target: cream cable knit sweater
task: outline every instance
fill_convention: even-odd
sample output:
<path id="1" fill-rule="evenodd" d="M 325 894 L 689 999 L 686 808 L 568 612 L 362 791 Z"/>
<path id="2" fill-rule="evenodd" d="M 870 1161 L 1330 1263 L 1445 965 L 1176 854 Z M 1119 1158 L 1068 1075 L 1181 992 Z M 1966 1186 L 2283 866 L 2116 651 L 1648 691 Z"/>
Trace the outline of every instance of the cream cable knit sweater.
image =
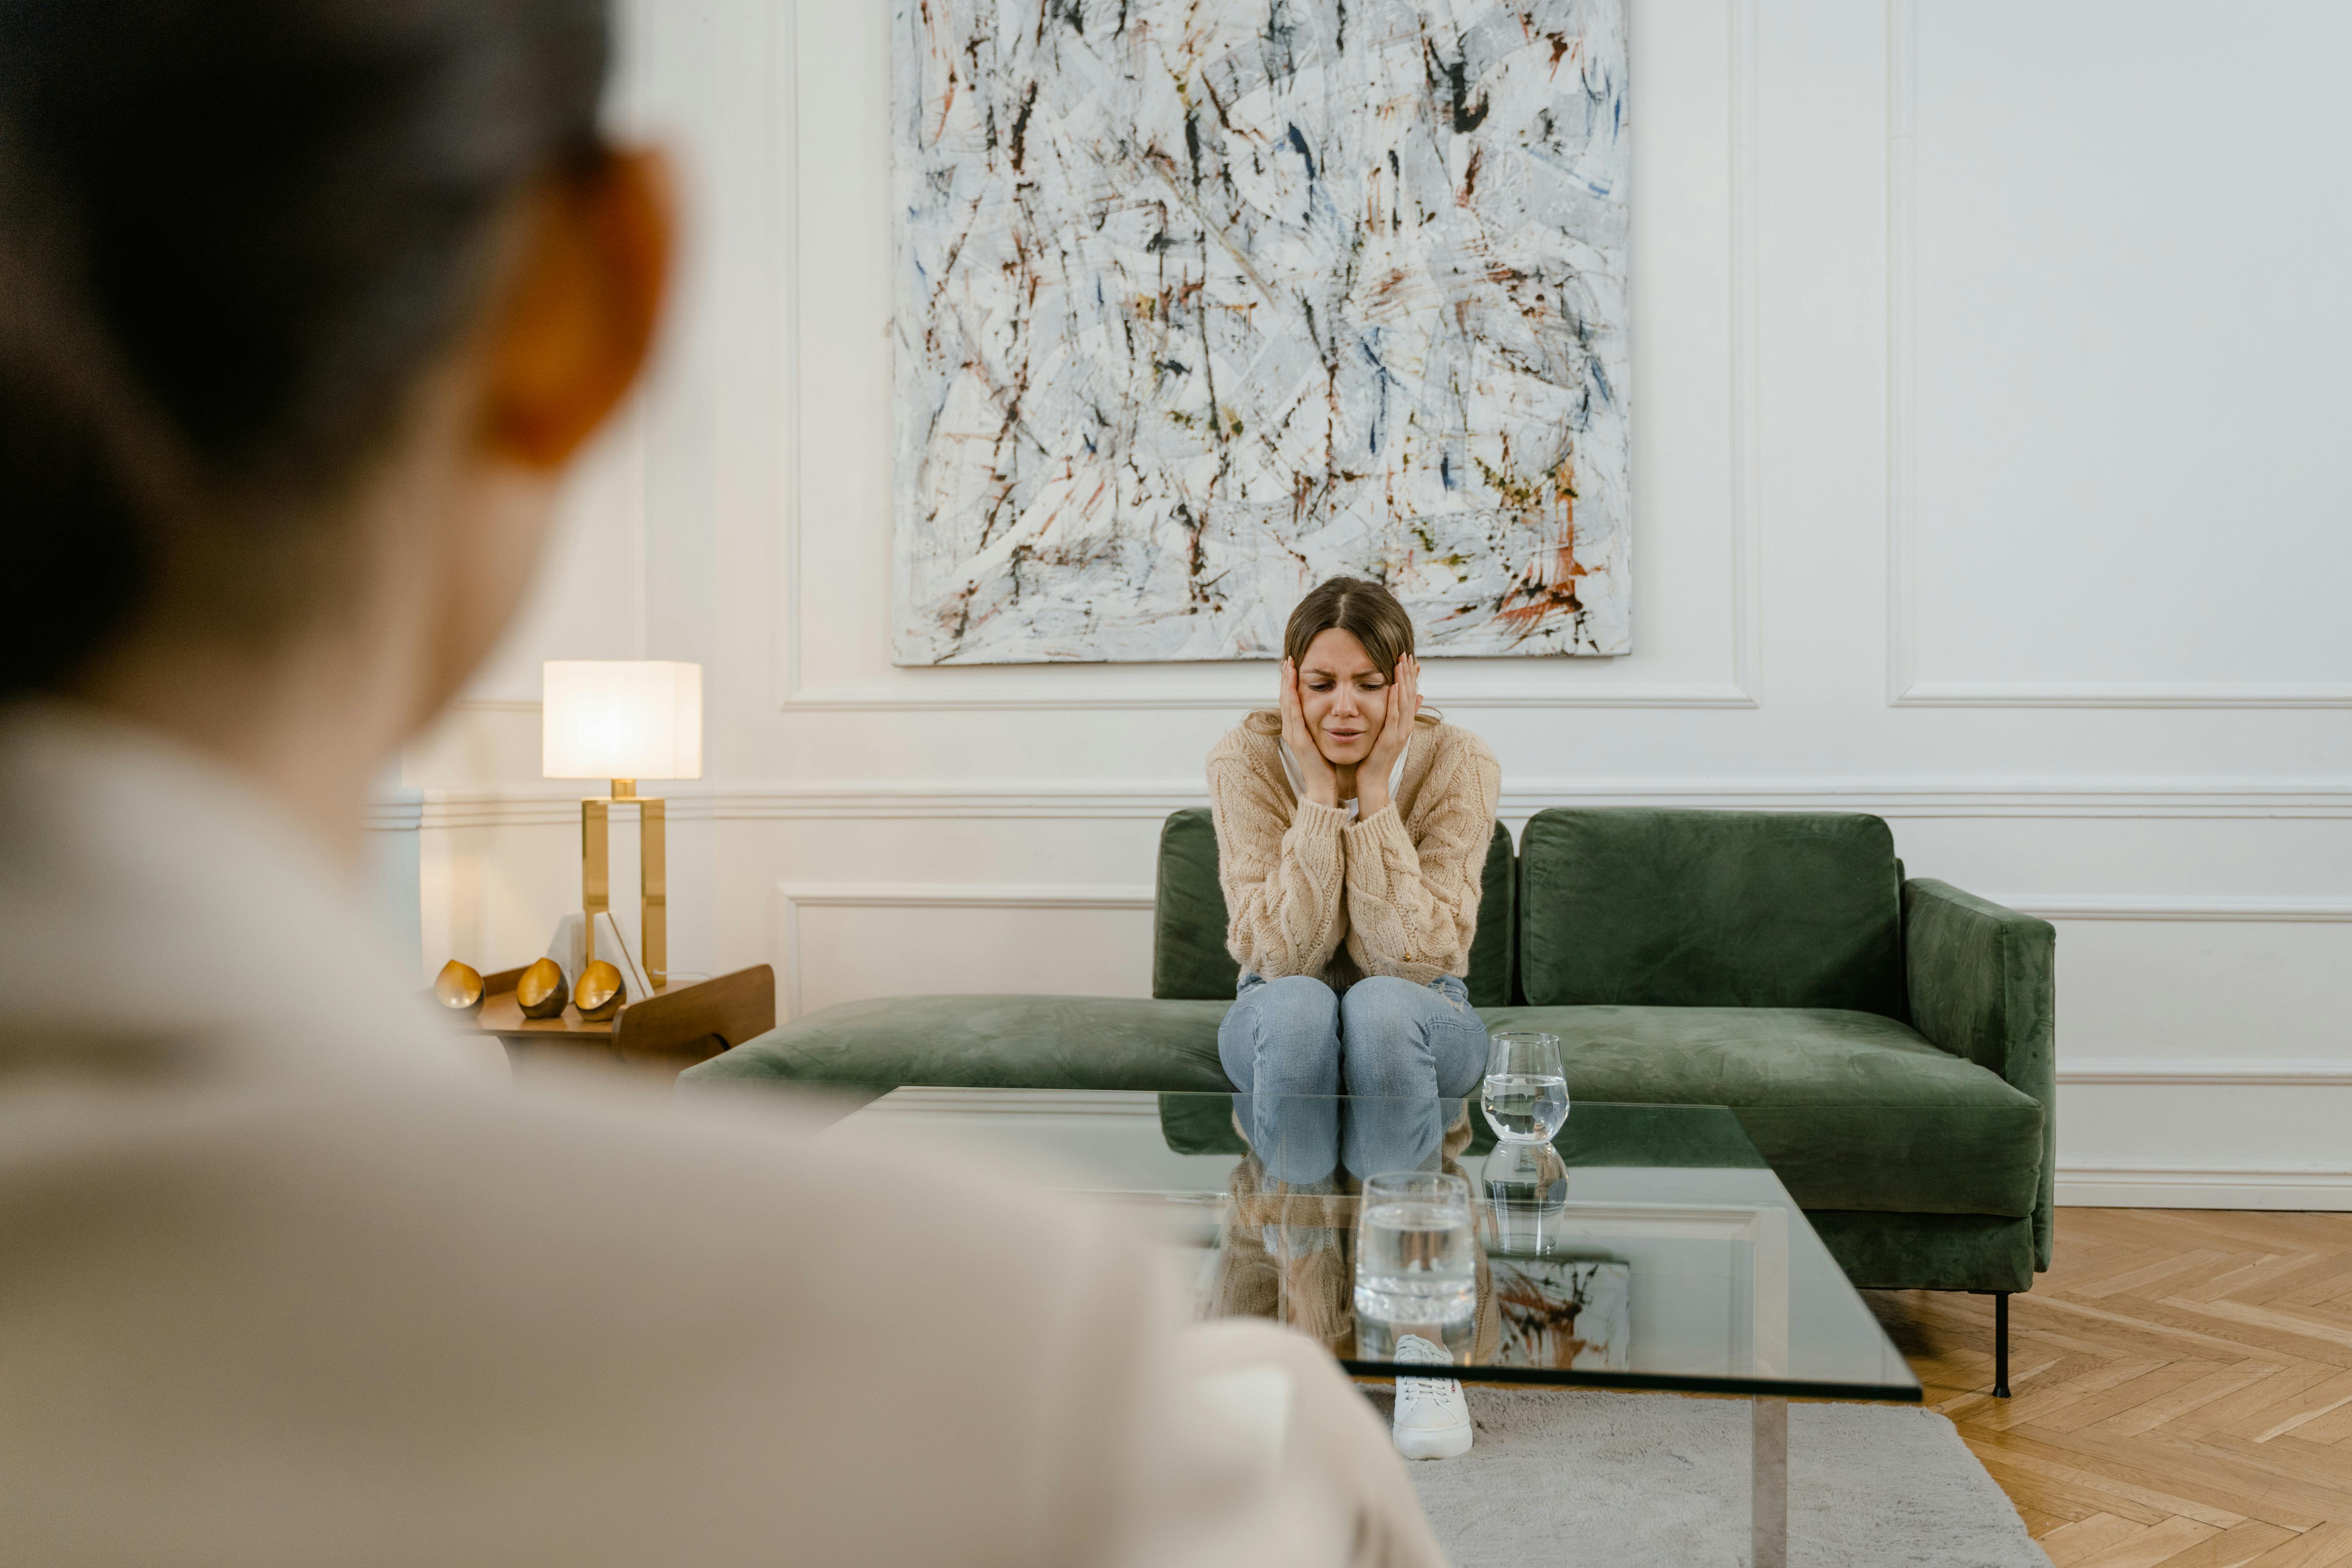
<path id="1" fill-rule="evenodd" d="M 1302 973 L 1321 978 L 1339 991 L 1363 975 L 1391 974 L 1424 985 L 1442 974 L 1465 975 L 1499 789 L 1499 765 L 1485 742 L 1465 730 L 1424 719 L 1414 730 L 1391 806 L 1350 825 L 1344 811 L 1299 799 L 1285 774 L 1280 739 L 1246 721 L 1227 733 L 1210 753 L 1207 768 L 1231 951 L 1243 970 L 1271 979 Z"/>

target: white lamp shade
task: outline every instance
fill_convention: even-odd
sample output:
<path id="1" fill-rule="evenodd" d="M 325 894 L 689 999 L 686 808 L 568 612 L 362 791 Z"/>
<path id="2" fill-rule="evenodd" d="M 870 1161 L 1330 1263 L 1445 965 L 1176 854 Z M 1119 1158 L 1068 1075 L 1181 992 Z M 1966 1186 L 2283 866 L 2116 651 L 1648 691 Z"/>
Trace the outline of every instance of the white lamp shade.
<path id="1" fill-rule="evenodd" d="M 700 778 L 702 770 L 701 672 L 698 664 L 664 661 L 547 661 L 544 666 L 543 710 L 543 775 L 550 778 L 637 780 Z"/>

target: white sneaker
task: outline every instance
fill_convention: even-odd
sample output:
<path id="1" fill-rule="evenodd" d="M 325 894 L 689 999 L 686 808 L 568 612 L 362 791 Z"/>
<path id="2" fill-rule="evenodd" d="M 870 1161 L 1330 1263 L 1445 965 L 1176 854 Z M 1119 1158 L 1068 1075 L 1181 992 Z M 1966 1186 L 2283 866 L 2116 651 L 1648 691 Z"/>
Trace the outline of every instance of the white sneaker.
<path id="1" fill-rule="evenodd" d="M 1398 1453 L 1409 1459 L 1448 1458 L 1462 1456 L 1472 1447 L 1473 1430 L 1461 1385 L 1455 1380 L 1397 1375 L 1391 1437 Z M 1451 1353 L 1442 1345 L 1417 1334 L 1399 1335 L 1391 1359 L 1400 1363 L 1452 1364 Z"/>

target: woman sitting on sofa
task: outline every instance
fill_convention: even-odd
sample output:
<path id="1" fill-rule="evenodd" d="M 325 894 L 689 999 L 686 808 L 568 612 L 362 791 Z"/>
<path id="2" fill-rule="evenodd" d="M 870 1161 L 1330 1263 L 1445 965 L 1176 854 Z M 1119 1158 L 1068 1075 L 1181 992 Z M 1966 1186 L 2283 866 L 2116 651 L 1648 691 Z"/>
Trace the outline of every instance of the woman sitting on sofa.
<path id="1" fill-rule="evenodd" d="M 1449 1115 L 1439 1100 L 1466 1095 L 1483 1078 L 1487 1037 L 1464 985 L 1499 789 L 1499 764 L 1481 739 L 1421 707 L 1412 623 L 1401 604 L 1379 583 L 1337 576 L 1311 591 L 1294 610 L 1285 633 L 1279 711 L 1255 711 L 1217 742 L 1207 763 L 1230 948 L 1242 971 L 1235 1002 L 1220 1026 L 1219 1053 L 1226 1075 L 1250 1100 L 1244 1131 L 1270 1173 L 1285 1183 L 1311 1185 L 1329 1176 L 1338 1159 L 1357 1177 L 1421 1165 L 1435 1152 Z M 1281 1099 L 1344 1095 L 1391 1101 L 1356 1109 L 1342 1134 L 1331 1110 Z"/>

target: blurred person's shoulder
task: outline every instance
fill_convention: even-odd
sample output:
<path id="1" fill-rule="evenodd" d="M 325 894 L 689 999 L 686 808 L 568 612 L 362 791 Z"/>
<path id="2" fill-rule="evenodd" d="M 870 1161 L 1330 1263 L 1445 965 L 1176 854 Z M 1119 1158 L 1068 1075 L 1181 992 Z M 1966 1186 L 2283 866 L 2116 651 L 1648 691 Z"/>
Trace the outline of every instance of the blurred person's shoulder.
<path id="1" fill-rule="evenodd" d="M 1155 1276 L 1098 1221 L 939 1154 L 816 1130 L 810 1117 L 733 1108 L 645 1109 L 469 1079 L 367 931 L 368 918 L 326 862 L 235 781 L 147 741 L 68 715 L 0 726 L 0 786 L 16 792 L 0 832 L 0 1215 L 9 1289 L 0 1293 L 0 1559 L 312 1563 L 359 1542 L 386 1559 L 590 1563 L 772 1558 L 780 1549 L 827 1561 L 1078 1560 L 1118 1503 L 1147 1352 L 1160 1338 Z"/>
<path id="2" fill-rule="evenodd" d="M 1088 1217 L 919 1150 L 820 1132 L 808 1116 L 632 1110 L 486 1087 L 359 1074 L 345 1083 L 194 1086 L 88 1118 L 90 1102 L 46 1115 L 21 1100 L 0 1115 L 54 1154 L 0 1173 L 0 1201 L 17 1220 L 0 1342 L 38 1347 L 40 1362 L 0 1351 L 7 1403 L 41 1413 L 42 1452 L 0 1431 L 5 1468 L 68 1542 L 124 1469 L 142 1475 L 155 1536 L 123 1517 L 100 1533 L 124 1561 L 176 1538 L 227 1499 L 297 1536 L 404 1541 L 434 1556 L 446 1529 L 508 1561 L 537 1560 L 555 1539 L 566 1562 L 656 1561 L 689 1540 L 718 1552 L 785 1542 L 839 1562 L 873 1547 L 877 1560 L 958 1562 L 972 1542 L 1042 1543 L 1040 1531 L 1099 1531 L 1127 1464 L 1119 1450 L 1160 1310 L 1140 1256 Z M 224 1521 L 217 1544 L 251 1547 L 247 1527 Z M 898 1506 L 918 1477 L 922 1507 Z"/>

